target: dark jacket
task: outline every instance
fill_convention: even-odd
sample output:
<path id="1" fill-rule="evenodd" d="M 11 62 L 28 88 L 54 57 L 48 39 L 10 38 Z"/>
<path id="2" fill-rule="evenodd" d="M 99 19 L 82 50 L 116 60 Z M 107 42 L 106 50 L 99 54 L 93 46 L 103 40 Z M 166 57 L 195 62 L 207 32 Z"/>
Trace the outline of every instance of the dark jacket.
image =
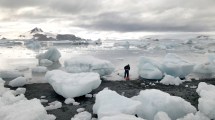
<path id="1" fill-rule="evenodd" d="M 126 65 L 124 68 L 124 70 L 130 70 L 130 65 Z"/>

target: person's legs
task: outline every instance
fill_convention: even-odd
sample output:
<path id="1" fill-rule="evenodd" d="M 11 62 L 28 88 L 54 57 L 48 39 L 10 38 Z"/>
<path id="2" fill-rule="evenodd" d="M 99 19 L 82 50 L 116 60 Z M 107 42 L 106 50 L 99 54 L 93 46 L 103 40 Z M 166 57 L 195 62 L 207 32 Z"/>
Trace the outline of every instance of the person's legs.
<path id="1" fill-rule="evenodd" d="M 127 72 L 127 70 L 125 70 L 124 74 L 124 78 L 126 78 Z"/>
<path id="2" fill-rule="evenodd" d="M 127 76 L 129 79 L 129 69 L 127 72 Z"/>

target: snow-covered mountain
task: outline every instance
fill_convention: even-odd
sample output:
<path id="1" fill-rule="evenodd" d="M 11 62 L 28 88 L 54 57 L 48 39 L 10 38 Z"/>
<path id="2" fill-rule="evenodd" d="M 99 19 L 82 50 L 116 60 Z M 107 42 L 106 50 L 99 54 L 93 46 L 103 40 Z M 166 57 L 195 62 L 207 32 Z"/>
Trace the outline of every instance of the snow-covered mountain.
<path id="1" fill-rule="evenodd" d="M 37 28 L 37 27 L 33 29 L 29 32 L 32 34 L 42 32 L 44 31 L 40 28 Z"/>

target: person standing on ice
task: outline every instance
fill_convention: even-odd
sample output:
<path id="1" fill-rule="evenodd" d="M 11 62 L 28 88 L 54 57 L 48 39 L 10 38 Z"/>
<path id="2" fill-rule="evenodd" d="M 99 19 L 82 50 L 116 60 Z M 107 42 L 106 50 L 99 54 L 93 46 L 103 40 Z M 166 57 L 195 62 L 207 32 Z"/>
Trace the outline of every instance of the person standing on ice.
<path id="1" fill-rule="evenodd" d="M 129 75 L 130 65 L 129 64 L 125 66 L 124 69 L 125 70 L 124 74 L 124 78 L 127 80 L 129 80 Z"/>

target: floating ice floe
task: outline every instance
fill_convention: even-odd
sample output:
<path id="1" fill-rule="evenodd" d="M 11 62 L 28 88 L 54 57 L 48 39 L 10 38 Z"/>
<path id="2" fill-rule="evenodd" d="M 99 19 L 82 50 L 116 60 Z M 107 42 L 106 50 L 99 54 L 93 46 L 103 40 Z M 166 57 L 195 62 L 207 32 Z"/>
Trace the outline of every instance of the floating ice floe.
<path id="1" fill-rule="evenodd" d="M 196 91 L 199 95 L 200 97 L 198 101 L 199 101 L 198 108 L 200 112 L 204 114 L 211 119 L 215 119 L 215 95 L 214 97 L 215 91 L 215 86 L 213 85 L 208 85 L 207 83 L 203 82 L 201 82 L 201 84 L 200 82 Z"/>
<path id="2" fill-rule="evenodd" d="M 171 120 L 168 115 L 164 112 L 156 112 L 158 113 L 154 116 L 154 120 Z"/>
<path id="3" fill-rule="evenodd" d="M 122 46 L 126 48 L 129 48 L 130 47 L 130 43 L 127 41 L 120 42 L 122 41 L 118 42 L 115 42 L 114 45 L 115 47 Z"/>
<path id="4" fill-rule="evenodd" d="M 114 91 L 106 89 L 105 89 L 101 91 L 96 95 L 95 105 L 94 103 L 93 108 L 93 113 L 97 114 L 99 119 L 105 116 L 110 116 L 120 114 L 126 114 L 135 115 L 137 108 L 141 103 L 139 101 L 133 100 L 131 99 L 120 95 Z"/>
<path id="5" fill-rule="evenodd" d="M 44 53 L 42 53 L 36 56 L 36 58 L 40 60 L 45 59 L 47 59 L 53 62 L 59 61 L 60 56 L 61 58 L 61 53 L 56 49 L 58 48 L 52 47 L 48 49 L 49 50 Z"/>
<path id="6" fill-rule="evenodd" d="M 149 89 L 151 90 L 142 90 L 139 94 L 138 96 L 135 96 L 131 99 L 140 101 L 142 103 L 139 107 L 138 105 L 137 114 L 138 116 L 148 120 L 153 120 L 155 115 L 160 111 L 162 111 L 166 113 L 170 118 L 174 120 L 178 118 L 180 118 L 190 113 L 195 113 L 197 109 L 188 102 L 181 98 L 176 96 L 172 96 L 167 93 L 163 92 L 159 90 L 153 89 Z"/>
<path id="7" fill-rule="evenodd" d="M 53 62 L 47 59 L 42 59 L 39 61 L 39 65 L 47 67 L 48 66 L 52 65 L 53 63 Z"/>
<path id="8" fill-rule="evenodd" d="M 47 72 L 47 67 L 42 66 L 38 66 L 34 68 L 32 68 L 32 73 L 43 73 Z"/>
<path id="9" fill-rule="evenodd" d="M 81 57 L 75 57 L 65 61 L 64 64 L 65 67 L 67 72 L 73 73 L 88 72 L 96 72 L 100 74 L 102 76 L 111 74 L 114 70 L 113 64 L 112 64 L 108 61 L 99 59 L 91 56 L 85 56 Z"/>
<path id="10" fill-rule="evenodd" d="M 20 71 L 10 70 L 0 70 L 0 78 L 7 79 L 14 79 L 21 76 L 24 76 L 23 73 L 19 72 Z"/>
<path id="11" fill-rule="evenodd" d="M 116 114 L 118 115 L 109 116 L 105 116 L 100 119 L 101 120 L 144 120 L 144 119 L 133 116 L 135 115 L 121 114 Z"/>
<path id="12" fill-rule="evenodd" d="M 177 85 L 177 86 L 184 82 L 186 80 L 182 80 L 178 77 L 171 76 L 169 75 L 165 75 L 165 77 L 159 82 L 165 85 Z"/>
<path id="13" fill-rule="evenodd" d="M 56 93 L 60 94 L 61 95 L 66 98 L 72 98 L 84 95 L 92 91 L 92 90 L 98 88 L 101 83 L 100 77 L 98 73 L 91 72 L 87 73 L 68 73 L 61 70 L 54 70 L 46 73 L 45 78 L 52 86 Z"/>
<path id="14" fill-rule="evenodd" d="M 70 119 L 73 120 L 91 120 L 92 117 L 91 113 L 90 113 L 86 111 L 82 112 L 81 112 L 77 114 L 72 118 Z"/>
<path id="15" fill-rule="evenodd" d="M 183 78 L 192 72 L 194 65 L 194 64 L 188 62 L 182 59 L 178 56 L 177 55 L 172 53 L 168 53 L 165 57 L 161 67 L 162 71 L 167 74 L 170 75 L 177 77 Z"/>
<path id="16" fill-rule="evenodd" d="M 8 85 L 14 87 L 20 87 L 25 85 L 26 83 L 27 85 L 27 79 L 24 77 L 19 77 L 17 78 L 16 78 L 10 81 Z"/>
<path id="17" fill-rule="evenodd" d="M 24 44 L 28 49 L 35 50 L 39 50 L 41 47 L 40 42 L 32 40 L 28 40 L 27 41 L 26 40 Z"/>

